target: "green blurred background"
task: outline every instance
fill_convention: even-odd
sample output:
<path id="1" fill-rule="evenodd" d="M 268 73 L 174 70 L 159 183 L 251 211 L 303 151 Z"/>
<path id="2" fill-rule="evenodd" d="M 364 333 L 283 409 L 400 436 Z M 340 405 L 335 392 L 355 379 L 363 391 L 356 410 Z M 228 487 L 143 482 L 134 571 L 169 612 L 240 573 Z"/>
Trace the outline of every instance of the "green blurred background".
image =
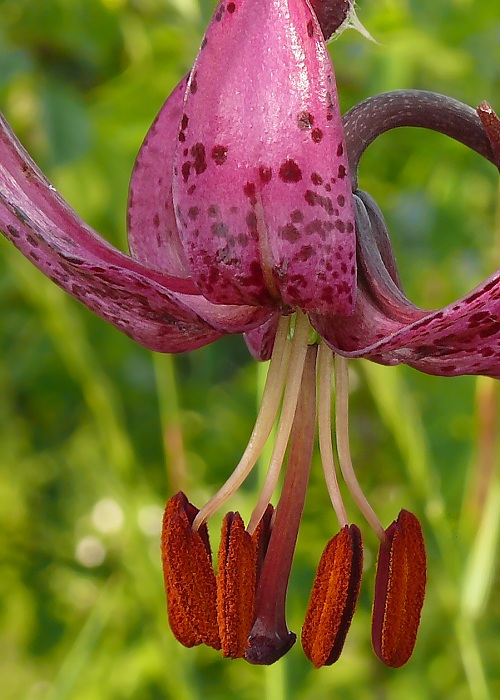
<path id="1" fill-rule="evenodd" d="M 492 699 L 500 697 L 500 579 L 495 558 L 500 515 L 498 388 L 489 379 L 428 377 L 407 368 L 383 368 L 363 361 L 352 362 L 351 445 L 359 478 L 384 524 L 388 525 L 403 506 L 420 515 L 429 553 L 429 586 L 417 648 L 408 666 L 396 671 L 382 667 L 370 648 L 370 615 L 377 542 L 348 497 L 349 515 L 363 528 L 367 562 L 359 606 L 341 659 L 334 666 L 315 672 L 297 644 L 284 660 L 268 669 L 226 660 L 210 649 L 183 650 L 167 628 L 158 538 L 165 498 L 181 486 L 200 506 L 232 471 L 251 431 L 265 368 L 252 363 L 239 336 L 181 357 L 154 356 L 99 320 L 48 282 L 2 238 L 0 245 L 0 671 L 2 700 L 242 699 Z M 215 3 L 211 0 L 0 0 L 0 107 L 31 154 L 75 210 L 116 245 L 126 250 L 125 218 L 128 178 L 140 143 L 163 100 L 191 64 Z M 380 138 L 362 160 L 361 186 L 375 196 L 387 216 L 409 297 L 423 306 L 436 307 L 457 299 L 499 266 L 498 175 L 491 165 L 443 136 L 402 129 Z M 500 9 L 497 0 L 361 0 L 357 14 L 379 43 L 375 44 L 349 30 L 331 45 L 343 111 L 380 90 L 415 87 L 444 92 L 474 106 L 485 98 L 500 109 Z M 288 622 L 299 632 L 312 580 L 323 546 L 337 528 L 316 456 L 290 587 Z M 229 505 L 248 518 L 263 474 L 251 478 Z M 215 545 L 220 516 L 211 525 Z"/>

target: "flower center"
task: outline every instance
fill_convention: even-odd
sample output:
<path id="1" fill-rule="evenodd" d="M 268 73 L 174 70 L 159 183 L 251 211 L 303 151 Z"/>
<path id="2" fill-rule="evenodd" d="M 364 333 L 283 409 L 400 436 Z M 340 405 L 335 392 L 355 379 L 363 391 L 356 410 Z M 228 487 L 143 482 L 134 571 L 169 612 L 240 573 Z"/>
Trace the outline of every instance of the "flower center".
<path id="1" fill-rule="evenodd" d="M 316 396 L 316 383 L 318 388 L 317 406 L 319 443 L 322 464 L 330 497 L 341 527 L 348 523 L 347 513 L 343 504 L 337 479 L 331 427 L 332 378 L 335 374 L 335 411 L 337 446 L 339 465 L 347 485 L 356 503 L 381 541 L 385 539 L 384 530 L 362 491 L 354 471 L 350 455 L 348 413 L 348 360 L 333 353 L 322 341 L 316 353 L 317 335 L 302 312 L 298 311 L 294 316 L 280 318 L 259 413 L 247 447 L 238 465 L 228 480 L 199 512 L 193 523 L 194 530 L 208 520 L 234 493 L 248 476 L 260 457 L 281 408 L 275 441 L 264 485 L 247 527 L 248 533 L 253 534 L 264 513 L 277 485 L 296 414 L 301 386 L 308 394 Z M 316 374 L 304 373 L 308 348 L 315 348 L 314 357 L 308 361 L 316 367 Z M 316 414 L 316 401 L 309 407 L 312 415 Z"/>
<path id="2" fill-rule="evenodd" d="M 425 553 L 420 527 L 415 517 L 403 510 L 398 520 L 385 531 L 366 498 L 355 475 L 350 454 L 348 427 L 348 363 L 320 341 L 301 311 L 279 322 L 261 406 L 249 443 L 233 474 L 209 502 L 199 511 L 180 493 L 167 503 L 162 538 L 163 561 L 171 627 L 178 639 L 187 646 L 203 643 L 222 650 L 224 656 L 241 657 L 254 664 L 273 664 L 294 645 L 297 636 L 287 628 L 285 612 L 288 583 L 309 480 L 317 422 L 321 460 L 329 493 L 341 530 L 328 544 L 321 559 L 302 632 L 302 646 L 315 667 L 333 663 L 340 655 L 358 597 L 363 563 L 361 535 L 357 527 L 349 522 L 337 479 L 337 461 L 351 495 L 381 542 L 377 578 L 373 636 L 375 652 L 388 665 L 402 665 L 410 656 L 415 640 L 425 588 Z M 238 513 L 225 514 L 219 551 L 217 577 L 213 570 L 206 520 L 228 500 L 255 466 L 277 421 L 276 437 L 265 482 L 246 529 Z M 287 466 L 276 511 L 270 505 L 288 449 Z M 332 441 L 332 382 L 335 378 L 335 419 L 336 453 Z"/>

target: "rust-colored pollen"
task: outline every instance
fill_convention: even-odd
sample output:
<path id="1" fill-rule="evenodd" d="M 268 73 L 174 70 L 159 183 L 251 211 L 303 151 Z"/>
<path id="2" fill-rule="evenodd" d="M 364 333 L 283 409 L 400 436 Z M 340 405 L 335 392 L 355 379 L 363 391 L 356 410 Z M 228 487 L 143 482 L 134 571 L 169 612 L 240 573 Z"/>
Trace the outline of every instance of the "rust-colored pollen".
<path id="1" fill-rule="evenodd" d="M 306 655 L 316 668 L 332 664 L 339 658 L 349 629 L 359 593 L 363 559 L 361 534 L 356 525 L 346 525 L 328 544 L 323 553 L 314 582 L 304 624 L 302 630 L 302 645 Z"/>
<path id="2" fill-rule="evenodd" d="M 240 658 L 244 656 L 247 646 L 247 640 L 253 624 L 256 586 L 257 556 L 255 542 L 246 530 L 239 513 L 228 512 L 225 516 L 222 527 L 219 553 L 217 583 L 217 616 L 223 657 Z"/>
<path id="3" fill-rule="evenodd" d="M 395 668 L 402 666 L 409 660 L 414 648 L 425 594 L 426 580 L 426 560 L 425 547 L 421 527 L 416 517 L 406 510 L 401 510 L 397 520 L 392 523 L 386 531 L 386 541 L 380 545 L 375 586 L 372 627 L 372 641 L 375 652 L 384 663 Z"/>
<path id="4" fill-rule="evenodd" d="M 192 523 L 198 511 L 187 499 L 181 491 L 167 502 L 163 520 L 161 544 L 163 569 L 170 627 L 177 640 L 186 647 L 192 647 L 203 643 L 217 650 L 221 648 L 218 629 L 216 599 L 217 595 L 215 575 L 212 566 L 210 548 L 207 529 L 204 524 L 196 533 L 192 528 Z"/>

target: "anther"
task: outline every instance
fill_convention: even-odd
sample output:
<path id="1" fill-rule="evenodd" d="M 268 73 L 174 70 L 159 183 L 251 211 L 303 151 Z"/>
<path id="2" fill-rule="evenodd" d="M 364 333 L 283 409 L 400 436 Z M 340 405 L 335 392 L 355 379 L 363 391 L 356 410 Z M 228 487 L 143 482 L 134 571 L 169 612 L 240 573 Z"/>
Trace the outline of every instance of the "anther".
<path id="1" fill-rule="evenodd" d="M 163 520 L 161 544 L 163 569 L 170 627 L 177 640 L 186 647 L 192 647 L 203 643 L 217 650 L 221 648 L 217 622 L 216 591 L 216 580 L 212 565 L 210 548 L 207 529 L 205 525 L 193 532 L 192 523 L 198 511 L 180 491 L 167 502 Z"/>
<path id="2" fill-rule="evenodd" d="M 372 625 L 372 641 L 375 652 L 384 663 L 395 668 L 402 666 L 408 661 L 413 651 L 419 626 L 421 611 L 424 602 L 426 582 L 426 560 L 425 547 L 421 527 L 416 517 L 406 510 L 402 510 L 397 519 L 386 529 L 386 539 L 380 544 L 376 575 Z"/>
<path id="3" fill-rule="evenodd" d="M 352 619 L 359 594 L 363 562 L 363 555 L 361 534 L 356 525 L 346 525 L 328 544 L 323 553 L 314 582 L 302 632 L 302 645 L 306 655 L 316 668 L 334 663 L 340 656 Z"/>
<path id="4" fill-rule="evenodd" d="M 254 619 L 257 564 L 257 550 L 255 542 L 245 529 L 242 519 L 238 513 L 228 512 L 223 521 L 219 551 L 217 583 L 217 616 L 223 657 L 239 658 L 243 656 L 247 646 L 247 641 Z"/>

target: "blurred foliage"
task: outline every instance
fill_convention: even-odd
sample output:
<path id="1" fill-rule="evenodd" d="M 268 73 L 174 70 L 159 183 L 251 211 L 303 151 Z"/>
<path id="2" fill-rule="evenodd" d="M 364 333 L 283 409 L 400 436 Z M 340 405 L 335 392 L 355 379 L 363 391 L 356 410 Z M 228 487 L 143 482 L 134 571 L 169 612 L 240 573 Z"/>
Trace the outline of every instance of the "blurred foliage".
<path id="1" fill-rule="evenodd" d="M 200 506 L 230 473 L 251 432 L 261 374 L 239 338 L 229 338 L 183 357 L 153 356 L 61 294 L 2 239 L 0 245 L 0 670 L 3 700 L 32 700 L 266 698 L 420 699 L 443 698 L 484 700 L 500 697 L 499 651 L 500 583 L 495 559 L 500 513 L 497 434 L 499 421 L 496 383 L 487 379 L 427 377 L 407 368 L 385 369 L 361 361 L 352 363 L 351 443 L 359 477 L 383 522 L 388 524 L 404 506 L 421 516 L 429 548 L 429 590 L 415 655 L 405 668 L 393 672 L 377 662 L 370 648 L 370 612 L 377 541 L 365 527 L 366 567 L 360 603 L 342 658 L 333 667 L 314 672 L 297 645 L 283 661 L 269 669 L 223 660 L 212 649 L 180 649 L 167 627 L 157 536 L 165 497 L 182 485 Z M 126 248 L 125 217 L 128 179 L 139 144 L 164 99 L 191 64 L 215 3 L 203 0 L 0 0 L 0 107 L 33 157 L 82 217 L 117 245 Z M 361 185 L 375 196 L 388 218 L 408 295 L 422 306 L 440 306 L 465 293 L 499 265 L 498 177 L 491 165 L 450 140 L 418 130 L 401 130 L 381 137 L 362 160 Z M 484 98 L 500 109 L 500 12 L 497 0 L 362 0 L 357 14 L 379 43 L 375 44 L 349 30 L 331 45 L 343 110 L 379 91 L 412 87 L 441 91 L 476 106 Z M 316 457 L 290 588 L 289 620 L 292 630 L 300 628 L 314 571 L 322 549 L 337 528 Z M 252 478 L 229 505 L 247 517 L 256 498 L 257 478 Z M 353 521 L 359 520 L 355 506 L 347 499 Z M 219 519 L 215 516 L 211 534 L 215 542 Z"/>

